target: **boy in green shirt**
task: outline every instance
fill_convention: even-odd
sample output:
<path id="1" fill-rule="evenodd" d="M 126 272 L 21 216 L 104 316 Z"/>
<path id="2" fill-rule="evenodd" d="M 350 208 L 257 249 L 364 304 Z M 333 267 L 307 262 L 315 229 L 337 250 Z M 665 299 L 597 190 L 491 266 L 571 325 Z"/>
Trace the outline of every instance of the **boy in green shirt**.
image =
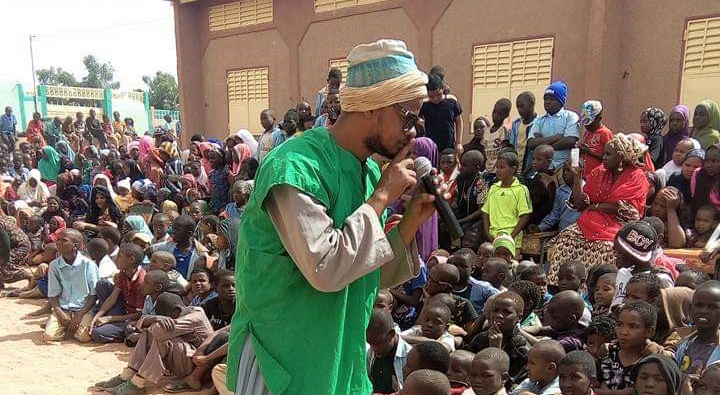
<path id="1" fill-rule="evenodd" d="M 514 238 L 516 247 L 516 254 L 522 246 L 522 231 L 528 223 L 532 212 L 532 207 L 528 190 L 525 186 L 520 183 L 516 176 L 519 165 L 519 157 L 513 152 L 505 152 L 498 157 L 496 165 L 496 174 L 499 181 L 492 185 L 482 209 L 485 216 L 484 227 L 488 240 L 494 240 L 498 234 L 505 233 Z"/>

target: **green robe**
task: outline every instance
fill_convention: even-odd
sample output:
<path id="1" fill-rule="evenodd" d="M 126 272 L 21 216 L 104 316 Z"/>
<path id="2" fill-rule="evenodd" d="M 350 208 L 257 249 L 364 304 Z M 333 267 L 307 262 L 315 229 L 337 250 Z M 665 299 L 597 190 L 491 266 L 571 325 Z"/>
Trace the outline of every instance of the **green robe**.
<path id="1" fill-rule="evenodd" d="M 228 388 L 235 390 L 239 362 L 247 335 L 252 334 L 255 353 L 267 387 L 273 395 L 367 395 L 372 391 L 366 368 L 365 333 L 380 281 L 380 269 L 356 280 L 339 292 L 320 292 L 309 284 L 284 248 L 263 203 L 273 186 L 284 184 L 297 188 L 323 204 L 337 229 L 342 227 L 345 219 L 370 197 L 380 177 L 379 166 L 371 158 L 362 163 L 350 152 L 339 146 L 327 129 L 319 128 L 304 133 L 302 137 L 288 141 L 273 150 L 265 157 L 256 177 L 255 188 L 244 213 L 240 227 L 236 267 L 237 303 L 232 322 L 228 360 Z"/>

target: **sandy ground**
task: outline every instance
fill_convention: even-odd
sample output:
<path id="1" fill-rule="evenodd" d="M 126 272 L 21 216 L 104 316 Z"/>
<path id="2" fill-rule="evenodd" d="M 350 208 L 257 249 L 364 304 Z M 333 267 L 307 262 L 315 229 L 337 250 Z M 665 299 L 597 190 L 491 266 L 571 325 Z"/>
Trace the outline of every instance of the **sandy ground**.
<path id="1" fill-rule="evenodd" d="M 131 349 L 122 344 L 81 344 L 74 340 L 56 344 L 46 344 L 41 340 L 42 330 L 40 326 L 46 321 L 46 317 L 36 317 L 28 318 L 24 316 L 35 310 L 45 302 L 41 300 L 0 298 L 0 395 L 61 395 L 102 394 L 102 392 L 94 392 L 89 389 L 95 382 L 107 379 L 119 373 L 127 363 Z M 165 394 L 161 387 L 156 387 L 148 391 L 148 394 Z M 206 390 L 195 392 L 186 392 L 182 394 L 206 394 L 210 391 Z"/>

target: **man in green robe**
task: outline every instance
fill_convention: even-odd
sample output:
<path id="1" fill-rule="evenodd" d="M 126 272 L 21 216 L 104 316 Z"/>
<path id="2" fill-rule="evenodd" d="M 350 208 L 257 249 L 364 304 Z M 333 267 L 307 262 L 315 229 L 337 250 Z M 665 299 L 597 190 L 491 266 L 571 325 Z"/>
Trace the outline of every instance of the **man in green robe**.
<path id="1" fill-rule="evenodd" d="M 372 392 L 366 365 L 365 332 L 378 289 L 396 286 L 418 274 L 421 265 L 413 238 L 421 225 L 434 211 L 432 194 L 416 193 L 399 225 L 386 234 L 383 228 L 386 207 L 417 184 L 412 162 L 407 156 L 415 134 L 414 125 L 426 92 L 426 75 L 418 70 L 412 55 L 401 41 L 381 40 L 372 44 L 360 45 L 350 52 L 347 84 L 340 93 L 344 111 L 331 130 L 317 128 L 272 150 L 265 158 L 255 179 L 255 189 L 244 212 L 240 229 L 236 268 L 237 304 L 232 324 L 229 348 L 227 387 L 238 395 L 366 395 Z M 371 158 L 374 153 L 393 160 L 382 173 L 377 163 Z"/>

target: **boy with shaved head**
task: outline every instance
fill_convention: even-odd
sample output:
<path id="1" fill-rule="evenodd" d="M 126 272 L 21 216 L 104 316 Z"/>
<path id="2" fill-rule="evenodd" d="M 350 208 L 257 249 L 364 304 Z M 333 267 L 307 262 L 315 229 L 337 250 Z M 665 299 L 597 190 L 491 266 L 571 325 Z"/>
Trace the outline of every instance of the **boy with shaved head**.
<path id="1" fill-rule="evenodd" d="M 514 389 L 512 395 L 517 395 L 526 391 L 538 395 L 552 395 L 560 393 L 559 380 L 559 365 L 566 353 L 564 347 L 558 342 L 554 340 L 542 340 L 533 346 L 528 355 L 527 363 L 528 377 Z"/>
<path id="2" fill-rule="evenodd" d="M 390 312 L 384 309 L 374 308 L 366 332 L 367 342 L 369 346 L 367 358 L 368 364 L 368 373 L 373 386 L 373 393 L 391 393 L 403 388 L 403 369 L 411 347 L 396 331 Z"/>
<path id="3" fill-rule="evenodd" d="M 450 395 L 450 383 L 447 377 L 443 374 L 437 371 L 428 369 L 420 369 L 410 374 L 407 381 L 407 386 L 398 395 Z"/>
<path id="4" fill-rule="evenodd" d="M 90 342 L 90 324 L 93 317 L 91 310 L 97 300 L 95 290 L 99 278 L 97 265 L 89 258 L 80 253 L 84 242 L 82 234 L 75 229 L 66 229 L 60 233 L 59 238 L 56 243 L 57 249 L 60 256 L 51 262 L 48 277 L 48 298 L 52 308 L 52 312 L 46 324 L 43 339 L 47 341 L 59 341 L 71 335 L 81 342 Z"/>

